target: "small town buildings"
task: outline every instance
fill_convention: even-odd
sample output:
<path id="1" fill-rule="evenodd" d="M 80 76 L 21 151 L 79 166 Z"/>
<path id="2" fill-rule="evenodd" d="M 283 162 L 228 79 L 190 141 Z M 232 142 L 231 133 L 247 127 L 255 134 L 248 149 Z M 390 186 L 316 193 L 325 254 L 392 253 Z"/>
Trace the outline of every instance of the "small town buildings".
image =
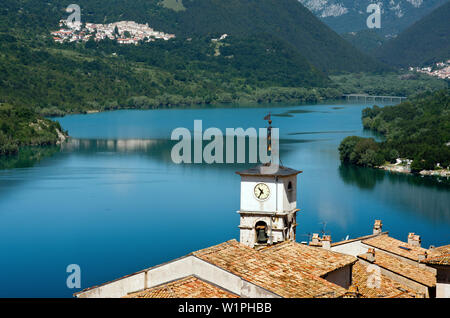
<path id="1" fill-rule="evenodd" d="M 143 41 L 150 42 L 156 39 L 170 40 L 176 36 L 173 34 L 169 34 L 155 30 L 147 24 L 139 24 L 133 21 L 123 21 L 107 24 L 84 23 L 84 28 L 82 24 L 76 24 L 76 25 L 69 23 L 65 20 L 61 20 L 59 25 L 63 28 L 58 31 L 51 32 L 56 42 L 62 43 L 68 41 L 68 42 L 81 41 L 88 41 L 92 36 L 95 41 L 103 40 L 107 38 L 116 41 L 121 44 L 134 44 L 136 45 Z"/>
<path id="2" fill-rule="evenodd" d="M 450 60 L 447 60 L 447 61 L 435 63 L 433 66 L 423 67 L 410 67 L 409 69 L 410 71 L 414 71 L 443 79 L 449 79 L 450 77 Z"/>

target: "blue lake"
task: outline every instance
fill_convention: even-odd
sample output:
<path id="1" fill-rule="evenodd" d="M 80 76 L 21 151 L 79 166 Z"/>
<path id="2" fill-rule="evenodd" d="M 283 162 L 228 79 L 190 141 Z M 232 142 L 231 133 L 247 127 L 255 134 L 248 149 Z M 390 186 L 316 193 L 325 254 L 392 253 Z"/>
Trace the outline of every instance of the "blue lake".
<path id="1" fill-rule="evenodd" d="M 0 170 L 0 297 L 69 297 L 78 290 L 66 288 L 66 265 L 77 264 L 81 267 L 82 288 L 99 284 L 233 238 L 239 239 L 239 176 L 234 172 L 249 166 L 234 164 L 212 165 L 203 164 L 177 165 L 172 162 L 170 134 L 174 128 L 183 127 L 193 130 L 194 119 L 203 120 L 203 128 L 216 127 L 225 132 L 226 128 L 266 127 L 263 117 L 270 111 L 273 115 L 273 125 L 280 128 L 281 142 L 281 158 L 284 165 L 304 171 L 299 177 L 298 194 L 297 241 L 308 241 L 308 234 L 324 230 L 332 236 L 333 241 L 370 234 L 375 219 L 380 219 L 391 236 L 405 241 L 409 231 L 422 235 L 422 246 L 450 244 L 450 187 L 448 181 L 408 175 L 391 174 L 378 170 L 341 166 L 337 149 L 341 140 L 348 135 L 371 136 L 370 132 L 364 131 L 361 122 L 361 110 L 368 105 L 354 104 L 324 104 L 304 106 L 151 110 L 145 111 L 129 110 L 83 115 L 73 115 L 57 119 L 73 138 L 62 149 L 31 164 L 22 162 L 12 169 Z"/>

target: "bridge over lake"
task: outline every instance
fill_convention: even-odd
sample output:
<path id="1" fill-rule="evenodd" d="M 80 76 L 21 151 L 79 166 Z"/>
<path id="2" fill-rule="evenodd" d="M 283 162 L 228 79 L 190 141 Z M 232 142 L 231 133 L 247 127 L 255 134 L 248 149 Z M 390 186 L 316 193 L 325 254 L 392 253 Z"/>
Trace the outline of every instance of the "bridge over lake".
<path id="1" fill-rule="evenodd" d="M 358 101 L 364 98 L 365 102 L 371 101 L 375 102 L 377 99 L 382 102 L 384 101 L 388 101 L 395 102 L 393 101 L 397 100 L 400 102 L 407 99 L 407 97 L 399 96 L 386 96 L 378 95 L 358 94 L 344 94 L 343 97 L 344 98 L 348 101 L 352 100 Z"/>

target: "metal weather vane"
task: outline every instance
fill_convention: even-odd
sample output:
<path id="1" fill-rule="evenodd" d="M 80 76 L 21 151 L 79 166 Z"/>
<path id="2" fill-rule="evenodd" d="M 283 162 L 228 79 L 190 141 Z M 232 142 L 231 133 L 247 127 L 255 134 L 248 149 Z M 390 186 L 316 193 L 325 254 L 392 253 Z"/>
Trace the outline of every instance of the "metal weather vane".
<path id="1" fill-rule="evenodd" d="M 271 136 L 271 132 L 272 128 L 271 124 L 272 124 L 271 114 L 269 111 L 269 114 L 264 117 L 264 120 L 267 120 L 269 124 L 268 128 L 267 137 L 267 148 L 268 152 L 271 152 L 272 147 Z"/>

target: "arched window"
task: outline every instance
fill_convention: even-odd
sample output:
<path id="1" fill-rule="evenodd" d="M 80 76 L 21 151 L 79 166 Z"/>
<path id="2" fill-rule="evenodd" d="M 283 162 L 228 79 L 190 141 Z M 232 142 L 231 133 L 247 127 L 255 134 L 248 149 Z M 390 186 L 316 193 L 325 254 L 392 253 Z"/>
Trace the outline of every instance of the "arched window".
<path id="1" fill-rule="evenodd" d="M 263 221 L 259 221 L 255 224 L 256 238 L 256 242 L 259 244 L 266 244 L 268 240 L 267 231 L 267 224 Z"/>
<path id="2" fill-rule="evenodd" d="M 294 201 L 295 201 L 295 195 L 296 195 L 294 190 L 292 181 L 289 181 L 287 187 L 287 196 L 288 200 L 290 203 Z"/>

